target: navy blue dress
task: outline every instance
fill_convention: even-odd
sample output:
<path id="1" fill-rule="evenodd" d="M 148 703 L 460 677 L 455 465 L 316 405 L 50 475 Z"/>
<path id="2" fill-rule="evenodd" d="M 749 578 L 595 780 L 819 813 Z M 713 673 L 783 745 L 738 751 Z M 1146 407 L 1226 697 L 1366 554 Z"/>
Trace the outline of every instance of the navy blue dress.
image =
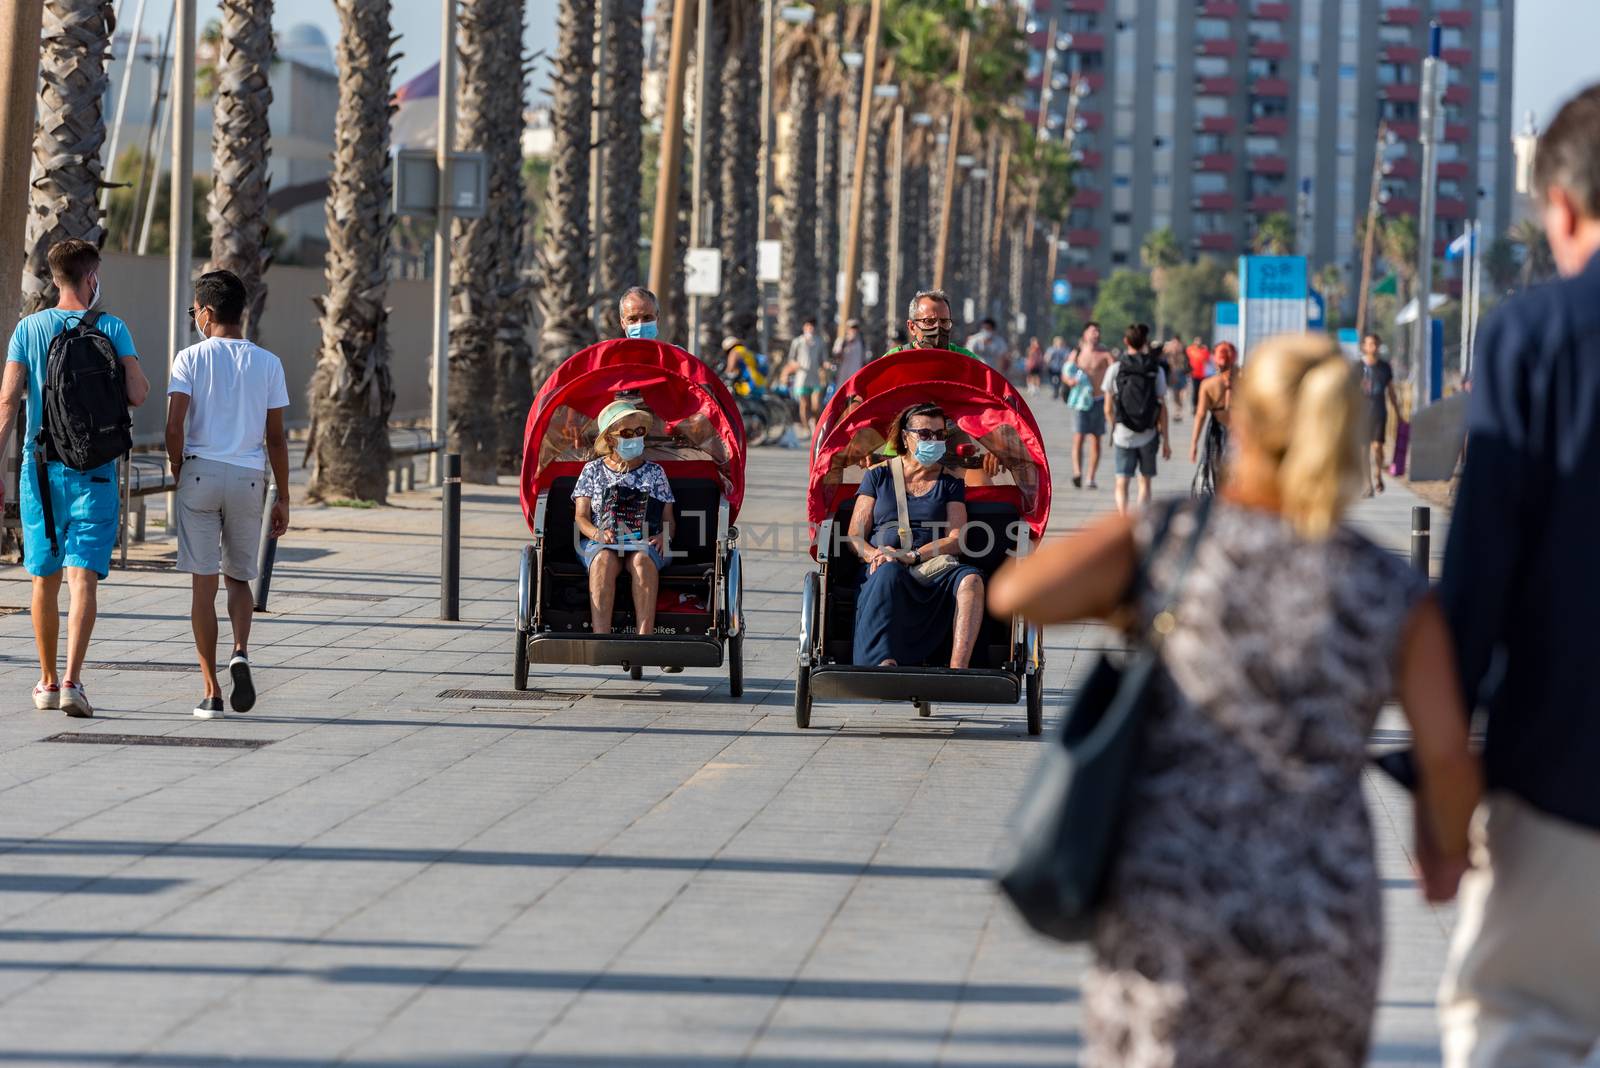
<path id="1" fill-rule="evenodd" d="M 927 586 L 912 575 L 907 565 L 888 561 L 864 578 L 858 597 L 855 621 L 853 663 L 872 667 L 889 658 L 902 666 L 924 666 L 943 650 L 952 633 L 957 585 L 968 575 L 982 574 L 975 568 L 964 564 L 946 570 Z M 965 502 L 965 484 L 961 479 L 942 473 L 934 487 L 923 495 L 907 494 L 907 512 L 916 549 L 948 533 L 948 505 Z M 875 498 L 869 542 L 878 548 L 900 547 L 893 479 L 887 463 L 868 470 L 857 493 Z"/>

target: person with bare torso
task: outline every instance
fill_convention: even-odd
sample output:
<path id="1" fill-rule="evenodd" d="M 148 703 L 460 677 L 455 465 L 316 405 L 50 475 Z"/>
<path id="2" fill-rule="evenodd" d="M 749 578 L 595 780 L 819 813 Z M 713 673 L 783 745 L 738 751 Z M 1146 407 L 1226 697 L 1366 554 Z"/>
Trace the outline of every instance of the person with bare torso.
<path id="1" fill-rule="evenodd" d="M 1221 468 L 1226 451 L 1234 391 L 1238 372 L 1236 349 L 1230 342 L 1223 342 L 1217 345 L 1213 359 L 1216 373 L 1201 382 L 1196 397 L 1195 417 L 1189 454 L 1190 462 L 1199 464 L 1192 487 L 1197 496 L 1214 493 L 1221 480 Z"/>
<path id="2" fill-rule="evenodd" d="M 1093 320 L 1086 325 L 1078 345 L 1062 369 L 1061 380 L 1066 390 L 1067 402 L 1077 412 L 1072 454 L 1073 462 L 1073 486 L 1080 488 L 1084 485 L 1083 458 L 1085 442 L 1089 445 L 1088 488 L 1097 489 L 1096 476 L 1101 458 L 1102 438 L 1106 432 L 1103 386 L 1104 377 L 1112 362 L 1112 354 L 1100 344 L 1100 327 Z"/>

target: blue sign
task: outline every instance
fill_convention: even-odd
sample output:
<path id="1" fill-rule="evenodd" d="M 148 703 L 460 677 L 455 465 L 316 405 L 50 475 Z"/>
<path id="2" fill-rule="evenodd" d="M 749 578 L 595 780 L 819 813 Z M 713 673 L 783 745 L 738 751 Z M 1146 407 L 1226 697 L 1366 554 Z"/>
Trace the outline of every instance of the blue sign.
<path id="1" fill-rule="evenodd" d="M 1052 285 L 1052 300 L 1055 305 L 1066 305 L 1070 303 L 1072 291 L 1071 283 L 1064 279 L 1056 279 Z"/>
<path id="2" fill-rule="evenodd" d="M 1430 375 L 1428 393 L 1425 403 L 1435 403 L 1441 399 L 1444 371 L 1444 322 L 1437 318 L 1430 318 Z"/>
<path id="3" fill-rule="evenodd" d="M 1308 329 L 1315 330 L 1321 330 L 1325 328 L 1326 322 L 1326 305 L 1323 296 L 1314 289 L 1310 289 L 1308 296 Z"/>
<path id="4" fill-rule="evenodd" d="M 1245 300 L 1306 300 L 1308 293 L 1307 260 L 1300 256 L 1265 256 L 1253 255 L 1240 258 L 1244 285 Z"/>
<path id="5" fill-rule="evenodd" d="M 1239 321 L 1239 307 L 1237 303 L 1231 302 L 1220 302 L 1215 305 L 1214 314 L 1214 324 L 1221 325 L 1237 326 Z"/>

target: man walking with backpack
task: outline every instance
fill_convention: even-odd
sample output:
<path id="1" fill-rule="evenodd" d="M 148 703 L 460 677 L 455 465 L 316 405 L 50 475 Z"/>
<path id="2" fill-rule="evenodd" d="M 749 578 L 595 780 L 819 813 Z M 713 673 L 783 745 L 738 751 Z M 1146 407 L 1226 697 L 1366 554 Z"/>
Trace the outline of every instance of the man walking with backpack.
<path id="1" fill-rule="evenodd" d="M 223 702 L 216 667 L 218 624 L 215 606 L 219 570 L 225 579 L 228 611 L 233 629 L 233 652 L 228 666 L 233 685 L 229 700 L 234 712 L 248 712 L 257 700 L 247 652 L 254 599 L 249 585 L 258 575 L 257 550 L 264 509 L 269 465 L 278 491 L 271 515 L 271 535 L 280 537 L 287 531 L 289 515 L 289 468 L 284 416 L 289 400 L 280 359 L 243 337 L 242 324 L 248 295 L 242 281 L 230 271 L 208 271 L 197 280 L 190 315 L 203 340 L 179 352 L 172 365 L 165 439 L 176 486 L 177 569 L 192 575 L 192 624 L 205 693 L 193 711 L 198 719 L 222 718 Z"/>
<path id="2" fill-rule="evenodd" d="M 1125 333 L 1125 352 L 1107 369 L 1104 386 L 1106 418 L 1113 423 L 1112 437 L 1115 467 L 1115 503 L 1120 514 L 1128 514 L 1128 482 L 1136 473 L 1139 477 L 1138 504 L 1142 507 L 1149 503 L 1157 467 L 1158 438 L 1163 459 L 1170 459 L 1171 453 L 1167 435 L 1167 412 L 1164 398 L 1167 391 L 1166 373 L 1158 357 L 1148 351 L 1149 326 L 1135 322 Z"/>
<path id="3" fill-rule="evenodd" d="M 120 515 L 115 460 L 132 445 L 128 407 L 143 404 L 149 390 L 126 325 L 117 317 L 92 310 L 100 299 L 100 253 L 91 242 L 70 238 L 52 246 L 47 257 L 59 297 L 57 306 L 22 318 L 10 340 L 0 399 L 0 453 L 11 439 L 18 406 L 26 395 L 25 434 L 19 492 L 25 567 L 32 577 L 31 613 L 42 675 L 31 696 L 37 710 L 59 709 L 76 718 L 94 715 L 81 678 L 97 610 L 97 582 L 107 576 Z M 65 672 L 58 675 L 59 595 L 64 574 L 69 588 L 68 645 Z"/>

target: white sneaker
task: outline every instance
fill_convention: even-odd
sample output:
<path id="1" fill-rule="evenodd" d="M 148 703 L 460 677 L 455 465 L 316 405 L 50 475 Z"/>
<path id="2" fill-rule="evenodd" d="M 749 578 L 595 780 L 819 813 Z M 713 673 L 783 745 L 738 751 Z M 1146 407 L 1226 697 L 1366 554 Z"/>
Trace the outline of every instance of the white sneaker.
<path id="1" fill-rule="evenodd" d="M 68 716 L 76 718 L 93 718 L 94 710 L 87 698 L 84 687 L 80 683 L 73 681 L 64 681 L 60 687 L 59 706 Z"/>
<path id="2" fill-rule="evenodd" d="M 60 686 L 56 684 L 45 685 L 41 682 L 35 686 L 32 692 L 34 707 L 38 710 L 58 710 L 60 706 Z"/>
<path id="3" fill-rule="evenodd" d="M 193 710 L 193 715 L 197 718 L 209 720 L 210 719 L 224 718 L 223 702 L 221 696 L 204 698 Z"/>

